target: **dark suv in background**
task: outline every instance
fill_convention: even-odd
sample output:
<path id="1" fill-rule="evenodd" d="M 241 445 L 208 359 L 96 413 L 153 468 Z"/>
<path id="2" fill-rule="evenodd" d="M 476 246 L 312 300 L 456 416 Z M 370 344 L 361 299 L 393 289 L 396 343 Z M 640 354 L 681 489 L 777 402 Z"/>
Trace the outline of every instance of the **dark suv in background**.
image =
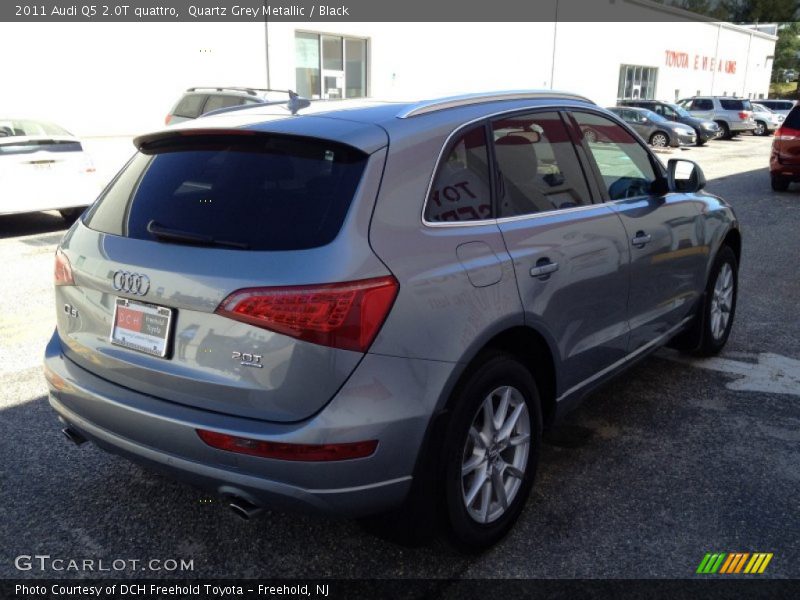
<path id="1" fill-rule="evenodd" d="M 619 102 L 620 106 L 638 107 L 647 109 L 663 117 L 668 120 L 687 125 L 695 130 L 696 136 L 696 145 L 700 146 L 704 144 L 708 141 L 721 135 L 721 130 L 718 124 L 712 120 L 692 116 L 688 111 L 676 104 L 655 100 L 623 100 Z"/>

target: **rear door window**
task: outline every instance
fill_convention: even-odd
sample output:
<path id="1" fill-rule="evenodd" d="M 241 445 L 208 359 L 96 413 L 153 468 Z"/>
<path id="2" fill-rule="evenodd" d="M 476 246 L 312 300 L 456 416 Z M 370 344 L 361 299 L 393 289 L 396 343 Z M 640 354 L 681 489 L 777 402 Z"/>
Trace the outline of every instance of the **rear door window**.
<path id="1" fill-rule="evenodd" d="M 256 250 L 291 250 L 318 247 L 331 242 L 339 232 L 368 159 L 367 155 L 351 147 L 332 142 L 287 136 L 257 135 L 250 136 L 194 135 L 188 140 L 178 137 L 155 143 L 137 154 L 125 168 L 87 215 L 85 224 L 98 231 L 132 238 Z"/>
<path id="2" fill-rule="evenodd" d="M 485 128 L 481 125 L 468 130 L 457 137 L 451 146 L 434 180 L 425 209 L 425 220 L 431 222 L 464 221 L 474 221 L 492 218 L 491 197 L 491 184 Z"/>
<path id="3" fill-rule="evenodd" d="M 700 111 L 713 110 L 713 103 L 711 99 L 695 99 L 692 103 L 690 110 Z"/>
<path id="4" fill-rule="evenodd" d="M 178 104 L 174 110 L 173 114 L 178 117 L 191 118 L 197 118 L 201 113 L 203 106 L 206 101 L 207 96 L 203 94 L 187 94 Z"/>
<path id="5" fill-rule="evenodd" d="M 203 108 L 203 114 L 210 112 L 214 110 L 236 106 L 238 106 L 243 103 L 243 98 L 240 96 L 218 95 L 210 95 Z"/>
<path id="6" fill-rule="evenodd" d="M 498 204 L 500 217 L 518 216 L 591 204 L 591 198 L 576 152 L 565 125 L 557 112 L 543 112 L 498 119 L 492 123 L 495 159 L 498 173 Z"/>

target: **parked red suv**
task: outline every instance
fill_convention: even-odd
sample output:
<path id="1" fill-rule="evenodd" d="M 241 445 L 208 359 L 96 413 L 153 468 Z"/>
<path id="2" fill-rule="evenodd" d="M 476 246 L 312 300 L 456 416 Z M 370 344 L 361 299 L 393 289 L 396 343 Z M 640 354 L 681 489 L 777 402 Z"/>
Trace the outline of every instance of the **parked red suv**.
<path id="1" fill-rule="evenodd" d="M 772 190 L 785 192 L 792 181 L 800 181 L 800 105 L 795 105 L 786 117 L 780 128 L 776 131 L 773 140 L 770 161 L 770 173 Z"/>

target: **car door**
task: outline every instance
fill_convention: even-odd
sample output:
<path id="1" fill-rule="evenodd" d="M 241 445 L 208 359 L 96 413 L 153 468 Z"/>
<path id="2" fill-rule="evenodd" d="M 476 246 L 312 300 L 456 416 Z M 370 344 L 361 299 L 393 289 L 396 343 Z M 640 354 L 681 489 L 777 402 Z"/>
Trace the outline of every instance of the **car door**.
<path id="1" fill-rule="evenodd" d="M 628 342 L 628 326 L 626 316 L 629 253 L 626 244 L 626 233 L 613 209 L 606 204 L 594 204 L 574 143 L 580 133 L 570 133 L 562 115 L 552 109 L 496 118 L 491 123 L 499 227 L 513 263 L 527 324 L 547 334 L 558 350 L 563 375 L 559 381 L 560 391 L 569 390 L 624 356 Z"/>
<path id="2" fill-rule="evenodd" d="M 610 207 L 617 213 L 626 231 L 628 252 L 630 257 L 630 293 L 628 303 L 628 318 L 631 330 L 629 352 L 634 352 L 658 339 L 676 331 L 692 311 L 704 287 L 705 269 L 709 248 L 705 244 L 701 202 L 691 194 L 665 193 L 664 172 L 653 155 L 621 126 L 605 116 L 574 110 L 573 115 L 582 130 L 592 126 L 603 132 L 603 136 L 597 136 L 590 142 L 584 140 L 605 199 Z"/>

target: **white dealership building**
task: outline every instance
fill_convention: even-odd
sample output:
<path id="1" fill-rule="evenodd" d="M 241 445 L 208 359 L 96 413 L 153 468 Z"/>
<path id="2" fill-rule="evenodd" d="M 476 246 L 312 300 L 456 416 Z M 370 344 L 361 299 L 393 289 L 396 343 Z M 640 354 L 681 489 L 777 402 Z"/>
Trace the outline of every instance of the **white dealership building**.
<path id="1" fill-rule="evenodd" d="M 576 91 L 603 105 L 612 105 L 620 98 L 653 98 L 671 100 L 698 94 L 708 94 L 763 98 L 768 92 L 776 39 L 774 26 L 754 28 L 712 22 L 644 0 L 610 1 L 606 22 L 426 23 L 277 22 L 195 23 L 0 23 L 0 53 L 4 56 L 0 100 L 1 116 L 29 116 L 51 119 L 83 136 L 128 135 L 159 127 L 184 88 L 203 85 L 290 88 L 313 98 L 371 97 L 385 99 L 412 99 L 488 90 L 546 88 Z M 543 16 L 549 3 L 563 5 L 573 0 L 542 0 Z M 614 10 L 625 10 L 615 22 Z"/>

